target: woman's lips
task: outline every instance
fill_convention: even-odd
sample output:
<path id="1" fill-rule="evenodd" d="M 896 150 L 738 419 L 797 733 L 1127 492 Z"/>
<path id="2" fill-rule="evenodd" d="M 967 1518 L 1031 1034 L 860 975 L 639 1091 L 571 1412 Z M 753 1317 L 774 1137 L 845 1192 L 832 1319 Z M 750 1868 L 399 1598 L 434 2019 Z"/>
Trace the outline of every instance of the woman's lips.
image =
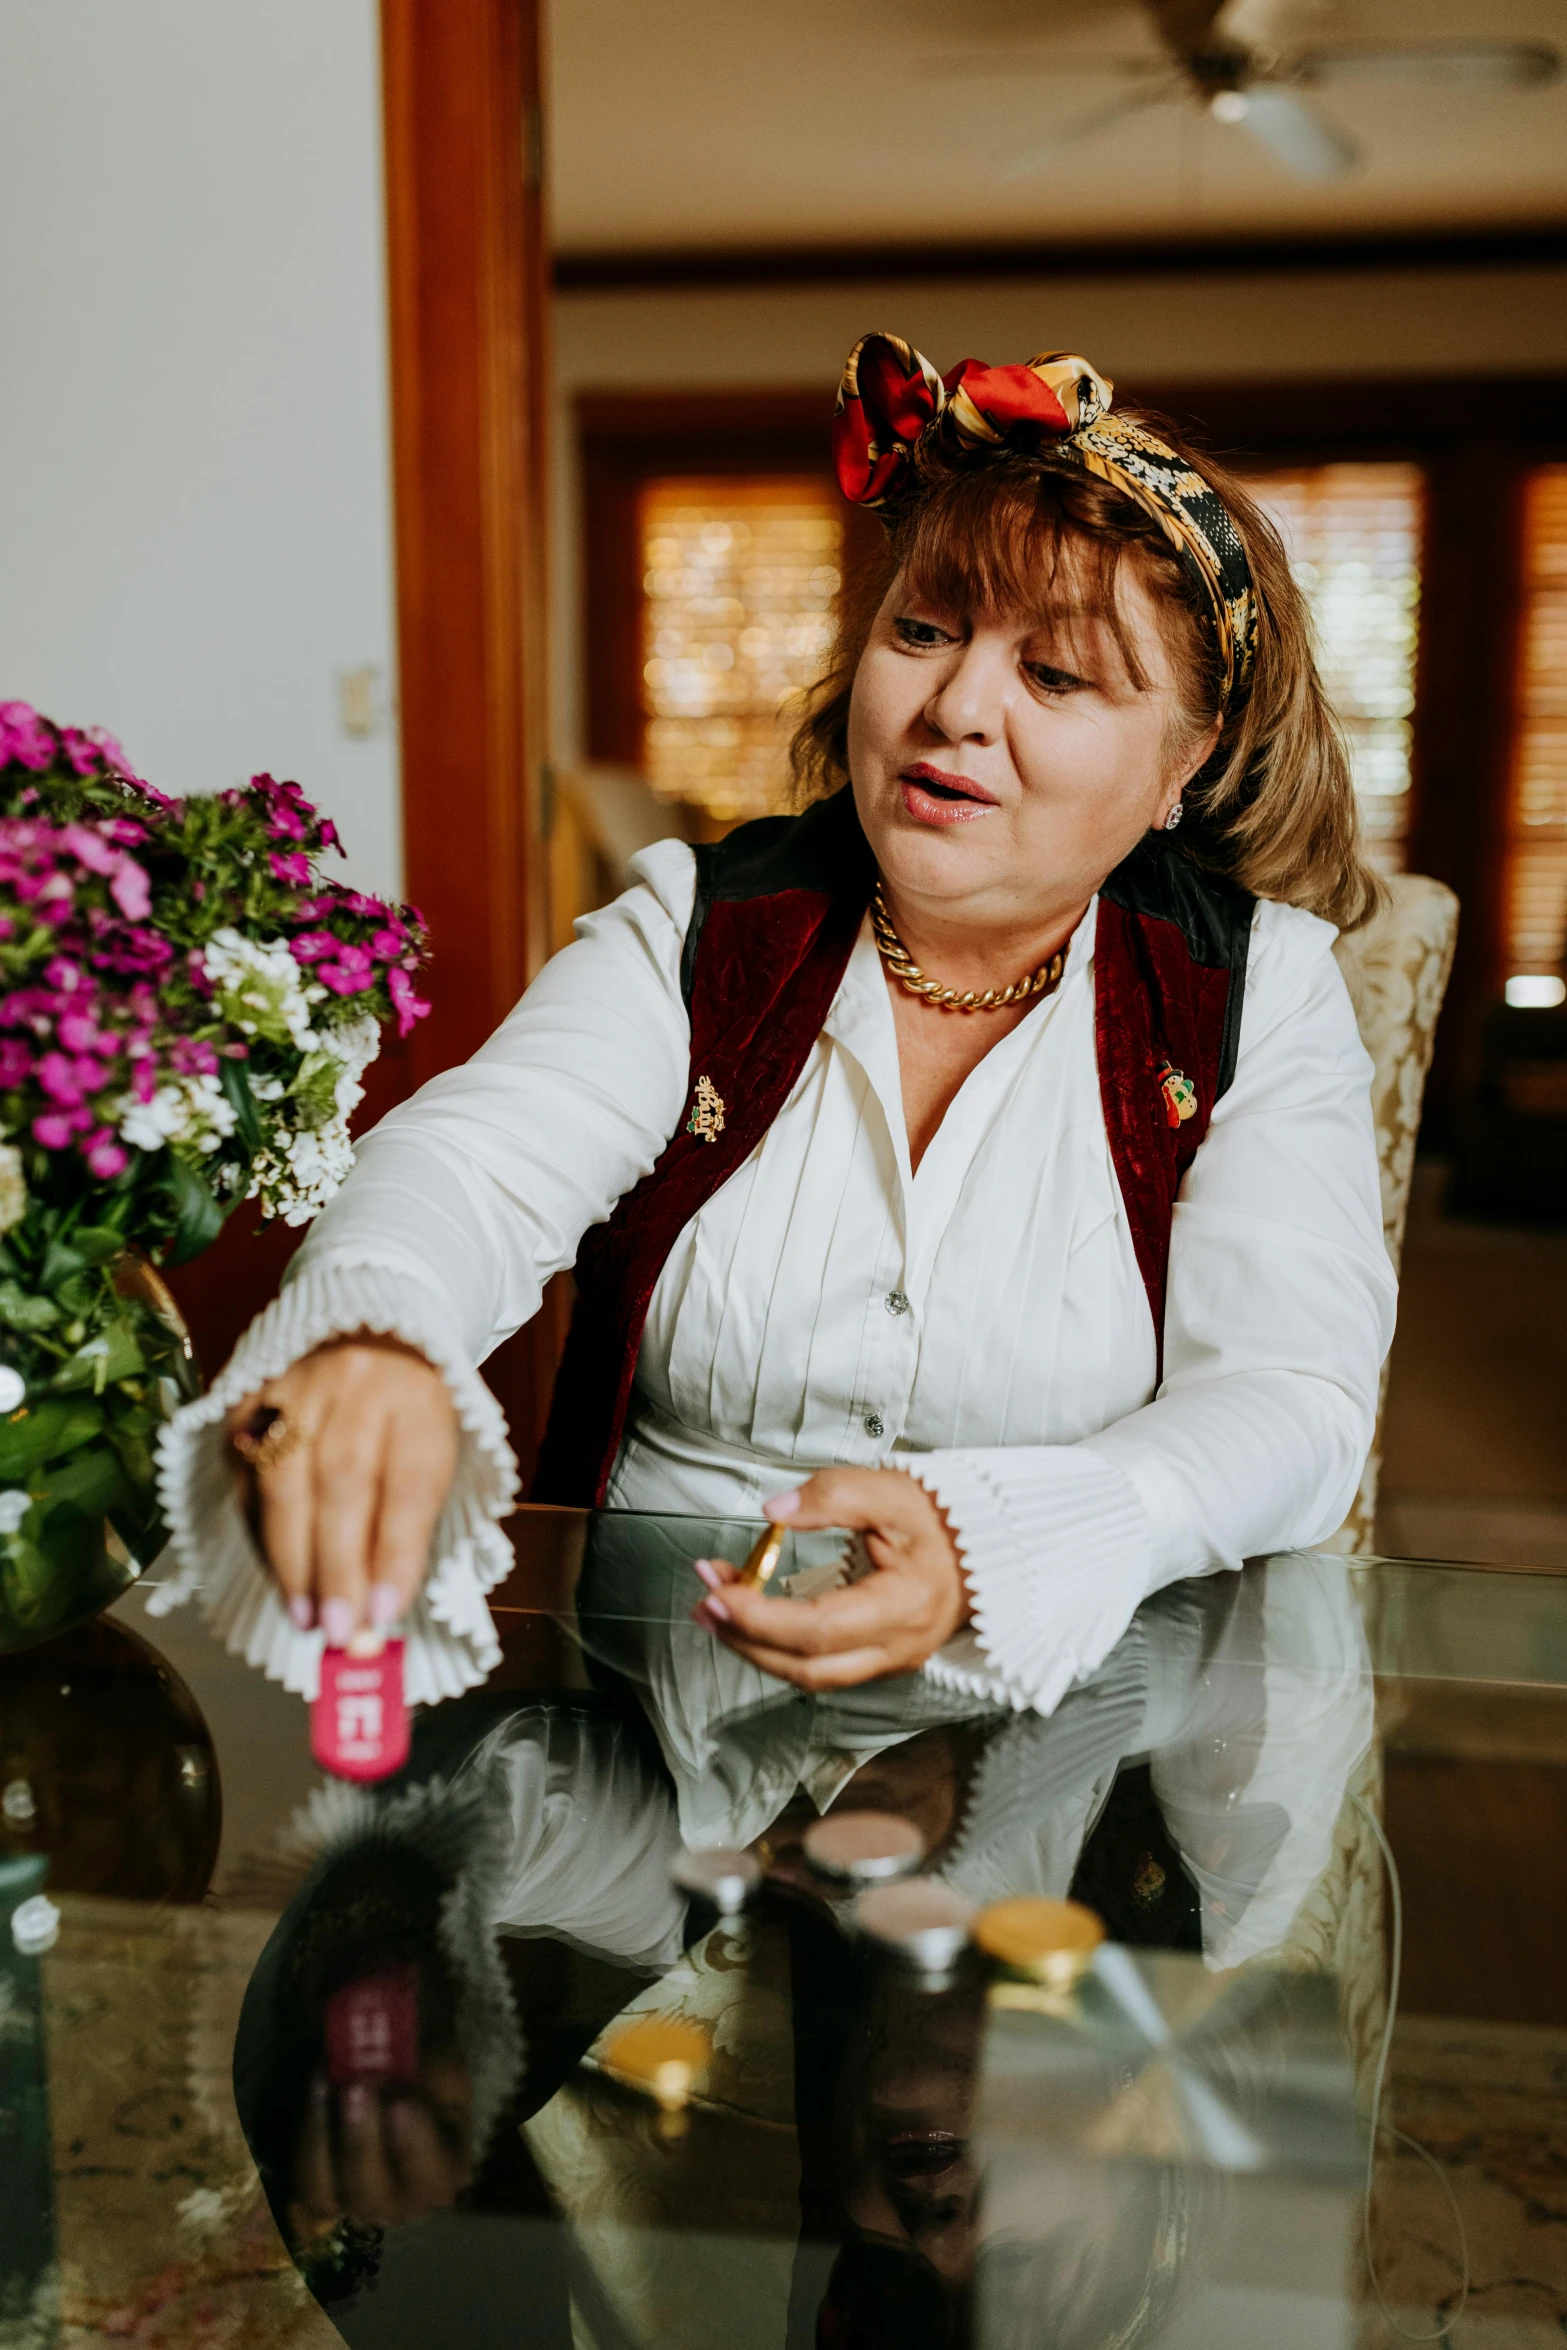
<path id="1" fill-rule="evenodd" d="M 914 820 L 935 826 L 976 819 L 997 805 L 993 798 L 967 778 L 949 773 L 920 762 L 900 774 L 899 783 L 905 809 Z"/>

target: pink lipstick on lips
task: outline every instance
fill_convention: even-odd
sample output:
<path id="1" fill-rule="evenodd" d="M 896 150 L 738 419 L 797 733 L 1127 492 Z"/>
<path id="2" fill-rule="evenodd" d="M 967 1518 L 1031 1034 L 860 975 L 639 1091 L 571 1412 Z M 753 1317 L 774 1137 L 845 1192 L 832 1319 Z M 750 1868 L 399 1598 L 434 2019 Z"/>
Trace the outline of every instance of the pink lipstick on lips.
<path id="1" fill-rule="evenodd" d="M 898 780 L 906 812 L 916 821 L 937 826 L 972 820 L 999 804 L 992 795 L 968 777 L 944 771 L 923 760 L 902 771 Z"/>

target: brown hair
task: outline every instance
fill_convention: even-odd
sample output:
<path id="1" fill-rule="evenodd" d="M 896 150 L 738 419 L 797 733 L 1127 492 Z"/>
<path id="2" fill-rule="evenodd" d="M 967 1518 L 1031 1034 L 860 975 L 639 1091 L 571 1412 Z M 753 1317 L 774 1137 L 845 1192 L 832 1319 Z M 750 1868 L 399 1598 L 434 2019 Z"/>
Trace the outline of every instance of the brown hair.
<path id="1" fill-rule="evenodd" d="M 827 795 L 847 782 L 847 722 L 853 680 L 877 612 L 894 579 L 902 575 L 940 610 L 1051 610 L 1063 561 L 1070 567 L 1074 599 L 1108 621 L 1133 685 L 1144 686 L 1116 590 L 1120 562 L 1129 556 L 1160 609 L 1178 680 L 1178 738 L 1171 751 L 1201 738 L 1221 710 L 1222 686 L 1215 634 L 1205 597 L 1152 517 L 1124 492 L 1058 456 L 950 450 L 939 443 L 922 451 L 915 490 L 890 517 L 885 546 L 846 569 L 832 665 L 806 698 L 806 712 L 791 742 L 790 761 L 798 805 Z M 1256 895 L 1295 904 L 1350 930 L 1367 920 L 1381 901 L 1381 883 L 1366 861 L 1345 745 L 1316 670 L 1309 613 L 1278 534 L 1240 480 L 1188 446 L 1165 421 L 1136 415 L 1212 486 L 1235 524 L 1250 564 L 1259 614 L 1252 676 L 1227 707 L 1216 749 L 1184 792 L 1186 817 L 1176 847 L 1201 867 L 1229 876 Z"/>

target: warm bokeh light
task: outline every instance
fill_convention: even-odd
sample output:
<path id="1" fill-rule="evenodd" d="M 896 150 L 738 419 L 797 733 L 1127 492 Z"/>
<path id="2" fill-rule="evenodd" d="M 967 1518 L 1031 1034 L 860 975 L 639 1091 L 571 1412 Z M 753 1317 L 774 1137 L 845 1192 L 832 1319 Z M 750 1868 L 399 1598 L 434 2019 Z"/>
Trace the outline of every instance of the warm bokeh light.
<path id="1" fill-rule="evenodd" d="M 842 507 L 829 481 L 801 477 L 677 478 L 648 482 L 642 493 L 644 767 L 656 792 L 697 803 L 722 822 L 768 813 L 784 803 L 790 700 L 820 675 L 829 652 L 842 555 Z"/>
<path id="2" fill-rule="evenodd" d="M 1559 974 L 1567 952 L 1567 464 L 1539 467 L 1529 479 L 1524 518 L 1523 586 L 1515 746 L 1507 822 L 1508 869 L 1505 943 L 1508 969 L 1516 975 Z M 1564 1000 L 1560 976 L 1551 1002 Z"/>
<path id="3" fill-rule="evenodd" d="M 1419 607 L 1423 478 L 1418 466 L 1399 463 L 1344 463 L 1266 473 L 1250 484 L 1284 537 L 1295 572 L 1311 606 L 1322 678 L 1346 734 L 1371 859 L 1385 872 L 1402 871 L 1406 858 Z"/>

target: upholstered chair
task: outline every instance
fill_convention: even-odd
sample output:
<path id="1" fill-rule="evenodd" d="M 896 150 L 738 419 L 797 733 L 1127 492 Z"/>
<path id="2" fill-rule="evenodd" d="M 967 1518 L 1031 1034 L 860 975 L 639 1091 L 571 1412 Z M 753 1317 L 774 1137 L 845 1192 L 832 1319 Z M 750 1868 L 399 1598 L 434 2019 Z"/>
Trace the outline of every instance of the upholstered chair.
<path id="1" fill-rule="evenodd" d="M 1364 929 L 1340 937 L 1335 949 L 1374 1068 L 1372 1103 L 1380 1170 L 1385 1239 L 1395 1270 L 1400 1264 L 1423 1096 L 1436 1026 L 1451 966 L 1459 911 L 1455 893 L 1430 878 L 1406 874 L 1390 879 L 1386 904 Z M 1383 1863 L 1365 1811 L 1381 1812 L 1382 1767 L 1379 1737 L 1356 1769 L 1339 1822 L 1332 1860 L 1295 1921 L 1288 1942 L 1293 1962 L 1330 1968 L 1339 1976 L 1342 2010 L 1363 2103 L 1369 2091 L 1386 2014 L 1384 1950 L 1385 1898 Z M 1382 1436 L 1379 1409 L 1378 1429 L 1353 1508 L 1330 1548 L 1354 1556 L 1372 1556 Z"/>
<path id="2" fill-rule="evenodd" d="M 1458 901 L 1451 889 L 1427 877 L 1403 873 L 1390 879 L 1385 906 L 1364 929 L 1341 936 L 1334 948 L 1373 1067 L 1372 1108 L 1378 1149 L 1385 1239 L 1395 1270 L 1399 1267 L 1410 1195 L 1421 1109 L 1436 1025 L 1450 972 L 1457 930 Z M 1381 1453 L 1379 1412 L 1378 1431 L 1351 1514 L 1331 1548 L 1357 1555 L 1371 1554 Z"/>

